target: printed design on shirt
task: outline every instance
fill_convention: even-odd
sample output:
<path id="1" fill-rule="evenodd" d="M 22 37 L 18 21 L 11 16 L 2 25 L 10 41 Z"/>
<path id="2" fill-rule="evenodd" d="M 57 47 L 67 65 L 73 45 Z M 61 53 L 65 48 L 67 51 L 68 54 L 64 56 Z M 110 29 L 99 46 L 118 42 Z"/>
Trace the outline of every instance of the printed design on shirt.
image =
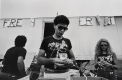
<path id="1" fill-rule="evenodd" d="M 68 46 L 64 40 L 63 39 L 61 43 L 57 42 L 53 42 L 48 44 L 48 48 L 52 51 L 52 54 L 51 55 L 55 54 L 53 53 L 55 50 L 56 52 L 56 57 L 59 57 L 59 53 L 66 53 L 67 51 Z"/>
<path id="2" fill-rule="evenodd" d="M 112 55 L 107 55 L 109 56 L 101 56 L 97 58 L 101 61 L 107 61 L 108 63 L 112 63 L 113 59 Z"/>

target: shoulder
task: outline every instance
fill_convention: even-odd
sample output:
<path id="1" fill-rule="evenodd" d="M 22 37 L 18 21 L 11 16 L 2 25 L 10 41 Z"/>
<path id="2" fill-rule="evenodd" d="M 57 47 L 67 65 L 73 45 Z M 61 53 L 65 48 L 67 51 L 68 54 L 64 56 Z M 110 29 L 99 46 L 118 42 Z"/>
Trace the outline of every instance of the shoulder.
<path id="1" fill-rule="evenodd" d="M 115 52 L 110 53 L 114 56 L 116 56 Z"/>
<path id="2" fill-rule="evenodd" d="M 15 48 L 16 47 L 12 47 L 7 50 L 11 50 Z"/>
<path id="3" fill-rule="evenodd" d="M 26 49 L 22 47 L 22 50 L 27 51 Z"/>
<path id="4" fill-rule="evenodd" d="M 20 47 L 19 55 L 17 56 L 22 56 L 25 60 L 25 58 L 27 51 L 26 49 L 22 47 L 21 49 Z"/>
<path id="5" fill-rule="evenodd" d="M 47 42 L 54 39 L 53 38 L 52 36 L 47 36 L 49 37 L 45 37 L 43 40 L 43 42 Z"/>
<path id="6" fill-rule="evenodd" d="M 49 37 L 45 37 L 44 40 L 47 40 L 53 38 L 52 36 L 47 36 Z"/>
<path id="7" fill-rule="evenodd" d="M 47 36 L 49 37 L 45 37 L 42 42 L 43 43 L 47 43 L 53 40 L 53 37 L 51 36 Z"/>
<path id="8" fill-rule="evenodd" d="M 12 47 L 10 48 L 5 52 L 10 52 L 14 50 L 15 48 L 16 47 Z"/>
<path id="9" fill-rule="evenodd" d="M 66 38 L 63 37 L 63 39 L 70 42 L 70 39 Z"/>
<path id="10" fill-rule="evenodd" d="M 27 50 L 24 48 L 22 48 L 21 51 L 22 52 L 26 54 Z"/>
<path id="11" fill-rule="evenodd" d="M 27 50 L 23 47 L 16 47 L 18 51 L 24 52 L 22 51 L 27 52 Z"/>

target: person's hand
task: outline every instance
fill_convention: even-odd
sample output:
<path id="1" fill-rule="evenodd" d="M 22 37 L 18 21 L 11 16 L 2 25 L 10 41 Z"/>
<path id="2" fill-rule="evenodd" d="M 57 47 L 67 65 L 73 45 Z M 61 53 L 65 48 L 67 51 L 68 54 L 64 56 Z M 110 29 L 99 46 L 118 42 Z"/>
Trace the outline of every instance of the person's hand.
<path id="1" fill-rule="evenodd" d="M 62 61 L 65 61 L 65 64 L 73 64 L 73 60 L 71 59 L 67 59 Z"/>
<path id="2" fill-rule="evenodd" d="M 110 66 L 111 64 L 106 61 L 101 61 L 101 63 L 105 66 Z"/>
<path id="3" fill-rule="evenodd" d="M 73 66 L 73 60 L 69 59 L 63 60 L 65 61 L 64 65 L 65 63 L 65 67 L 70 68 Z"/>
<path id="4" fill-rule="evenodd" d="M 97 63 L 98 66 L 103 67 L 104 67 L 104 63 L 102 63 L 101 61 Z"/>
<path id="5" fill-rule="evenodd" d="M 53 63 L 56 64 L 64 64 L 66 62 L 58 58 L 51 58 Z"/>
<path id="6" fill-rule="evenodd" d="M 56 66 L 61 67 L 65 65 L 60 63 L 55 63 Z"/>

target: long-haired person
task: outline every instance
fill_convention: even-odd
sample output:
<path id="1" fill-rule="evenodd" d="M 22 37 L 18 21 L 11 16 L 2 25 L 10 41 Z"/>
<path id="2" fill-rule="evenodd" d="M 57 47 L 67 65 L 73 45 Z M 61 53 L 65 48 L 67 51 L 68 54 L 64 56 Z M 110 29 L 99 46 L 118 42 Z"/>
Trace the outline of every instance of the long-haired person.
<path id="1" fill-rule="evenodd" d="M 8 80 L 6 78 L 8 77 L 12 77 L 17 79 L 22 77 L 26 76 L 25 68 L 24 61 L 26 54 L 27 51 L 26 50 L 24 47 L 26 43 L 27 40 L 25 36 L 21 35 L 20 35 L 16 37 L 15 42 L 15 46 L 12 47 L 7 50 L 3 60 L 3 69 L 2 67 L 1 75 L 3 75 L 2 79 L 1 77 L 0 80 L 3 79 L 4 80 Z"/>
<path id="2" fill-rule="evenodd" d="M 96 65 L 95 66 L 97 70 L 97 76 L 106 78 L 110 80 L 116 80 L 116 76 L 115 75 L 114 70 L 118 69 L 117 64 L 117 59 L 116 54 L 112 51 L 111 46 L 108 40 L 103 38 L 99 40 L 96 46 L 95 51 L 95 61 Z"/>

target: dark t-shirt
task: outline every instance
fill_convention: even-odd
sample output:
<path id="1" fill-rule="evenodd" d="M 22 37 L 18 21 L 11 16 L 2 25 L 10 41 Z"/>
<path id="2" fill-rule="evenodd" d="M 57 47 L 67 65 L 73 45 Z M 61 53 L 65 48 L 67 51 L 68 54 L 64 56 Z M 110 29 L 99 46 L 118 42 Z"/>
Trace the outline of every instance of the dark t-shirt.
<path id="1" fill-rule="evenodd" d="M 3 68 L 2 67 L 2 72 L 9 73 L 14 74 L 12 75 L 20 76 L 20 72 L 17 65 L 17 61 L 19 56 L 22 56 L 25 60 L 26 53 L 26 49 L 25 49 L 22 47 L 10 47 L 12 48 L 8 49 L 4 57 L 5 61 L 3 62 L 5 62 Z"/>
<path id="2" fill-rule="evenodd" d="M 66 38 L 62 38 L 61 40 L 56 40 L 58 39 L 53 38 L 53 36 L 48 36 L 50 37 L 47 37 L 43 40 L 41 45 L 40 48 L 41 49 L 45 50 L 46 54 L 45 57 L 48 58 L 62 58 L 61 55 L 65 56 L 66 57 L 67 55 L 67 58 L 70 58 L 68 51 L 69 50 L 73 47 L 72 46 L 70 40 Z M 54 69 L 54 65 L 45 65 L 46 68 Z M 67 68 L 64 67 L 60 67 L 62 68 L 55 68 L 58 70 L 63 70 Z"/>
<path id="3" fill-rule="evenodd" d="M 105 61 L 109 63 L 114 65 L 115 64 L 114 61 L 113 55 L 114 53 L 110 54 L 107 55 L 105 54 L 103 55 L 99 55 L 98 58 L 98 62 L 101 61 Z M 101 67 L 107 70 L 107 71 L 111 71 L 115 70 L 111 67 L 107 67 L 103 66 L 105 67 Z"/>
<path id="4" fill-rule="evenodd" d="M 107 67 L 103 66 L 105 67 L 98 67 L 97 74 L 98 77 L 103 77 L 108 79 L 109 80 L 116 80 L 116 78 L 114 72 L 113 71 L 115 70 L 111 67 Z M 111 64 L 115 65 L 113 56 L 115 55 L 112 55 L 116 53 L 111 52 L 113 53 L 108 55 L 98 55 L 98 61 L 105 61 Z M 114 73 L 112 73 L 112 72 L 113 72 Z"/>
<path id="5" fill-rule="evenodd" d="M 98 57 L 98 61 L 99 61 L 103 60 L 108 62 L 109 63 L 114 65 L 113 56 L 112 54 L 108 55 L 99 55 Z"/>

